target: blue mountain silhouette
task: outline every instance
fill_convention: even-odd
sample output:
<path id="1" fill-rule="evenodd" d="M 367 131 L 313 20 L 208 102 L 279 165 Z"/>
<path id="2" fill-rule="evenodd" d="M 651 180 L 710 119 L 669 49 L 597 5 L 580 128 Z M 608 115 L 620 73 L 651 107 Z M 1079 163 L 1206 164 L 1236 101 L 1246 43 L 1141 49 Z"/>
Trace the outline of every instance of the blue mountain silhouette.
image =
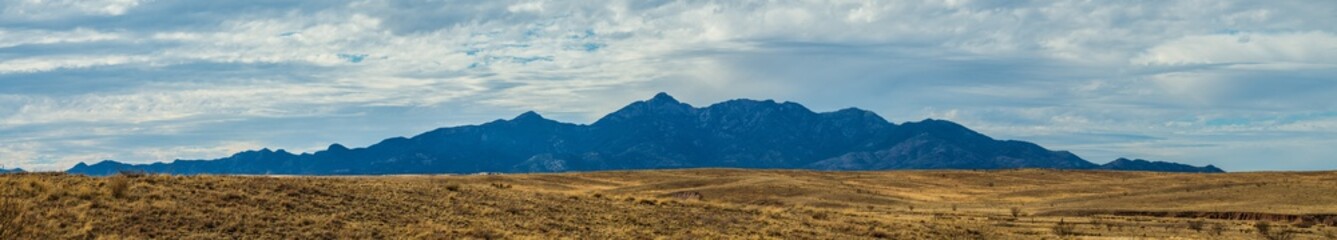
<path id="1" fill-rule="evenodd" d="M 1197 167 L 1174 163 L 1122 160 L 1103 165 L 1094 164 L 1066 151 L 1052 151 L 1030 142 L 994 139 L 949 121 L 932 119 L 901 124 L 890 123 L 873 112 L 852 108 L 818 114 L 797 103 L 738 99 L 699 108 L 683 103 L 662 92 L 650 99 L 635 102 L 588 125 L 557 122 L 530 111 L 509 120 L 498 120 L 482 124 L 442 128 L 411 137 L 390 138 L 364 148 L 349 148 L 335 143 L 323 151 L 298 154 L 267 149 L 241 152 L 228 157 L 211 160 L 177 160 L 170 163 L 128 164 L 108 160 L 91 165 L 81 163 L 68 170 L 72 174 L 105 175 L 125 171 L 182 174 L 274 174 L 329 175 L 415 174 L 499 172 L 514 173 L 719 167 L 724 168 L 807 169 L 822 170 L 959 169 L 1049 168 L 1192 172 L 1223 172 L 1213 166 Z"/>

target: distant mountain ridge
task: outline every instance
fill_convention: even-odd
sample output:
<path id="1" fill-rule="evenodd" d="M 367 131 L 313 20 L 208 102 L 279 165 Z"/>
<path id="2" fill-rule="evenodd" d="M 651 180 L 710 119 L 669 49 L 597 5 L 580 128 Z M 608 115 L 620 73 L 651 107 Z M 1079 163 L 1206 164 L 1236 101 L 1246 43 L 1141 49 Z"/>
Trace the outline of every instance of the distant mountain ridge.
<path id="1" fill-rule="evenodd" d="M 26 171 L 20 168 L 10 169 L 6 169 L 0 168 L 0 174 L 11 173 L 22 173 Z"/>
<path id="2" fill-rule="evenodd" d="M 1145 171 L 1178 172 L 1189 172 L 1216 173 L 1225 171 L 1212 165 L 1208 165 L 1203 167 L 1196 167 L 1177 163 L 1160 161 L 1152 161 L 1140 159 L 1131 160 L 1124 158 L 1120 158 L 1103 165 L 1099 169 L 1112 170 Z"/>
<path id="3" fill-rule="evenodd" d="M 482 124 L 440 128 L 416 136 L 390 138 L 364 148 L 351 149 L 335 143 L 323 151 L 297 154 L 266 149 L 236 153 L 229 157 L 211 160 L 178 160 L 170 163 L 128 164 L 108 160 L 91 165 L 81 163 L 69 169 L 70 173 L 105 175 L 123 171 L 136 171 L 181 174 L 283 174 L 316 175 L 418 174 L 497 172 L 549 172 L 712 167 L 733 168 L 774 168 L 828 170 L 961 169 L 1047 168 L 1193 172 L 1223 172 L 1213 166 L 1197 167 L 1174 163 L 1124 160 L 1098 166 L 1066 151 L 1051 151 L 1033 143 L 1010 140 L 996 140 L 949 121 L 931 119 L 898 125 L 887 121 L 873 112 L 853 108 L 821 113 L 814 112 L 797 103 L 736 99 L 698 108 L 678 101 L 664 92 L 647 100 L 634 102 L 587 125 L 557 122 L 530 111 L 509 120 L 498 120 Z"/>

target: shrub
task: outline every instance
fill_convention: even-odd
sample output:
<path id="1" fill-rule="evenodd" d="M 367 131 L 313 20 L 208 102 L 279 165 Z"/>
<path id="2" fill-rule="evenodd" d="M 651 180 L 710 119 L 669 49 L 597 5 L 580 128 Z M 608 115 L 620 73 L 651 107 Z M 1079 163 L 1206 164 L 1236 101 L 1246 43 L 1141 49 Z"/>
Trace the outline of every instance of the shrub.
<path id="1" fill-rule="evenodd" d="M 118 199 L 126 197 L 126 193 L 130 186 L 131 177 L 127 175 L 122 175 L 120 176 L 114 176 L 109 178 L 106 186 L 108 190 L 112 197 Z"/>
<path id="2" fill-rule="evenodd" d="M 1013 218 L 1017 218 L 1022 215 L 1022 210 L 1018 207 L 1011 207 L 1010 209 L 1010 213 Z"/>
<path id="3" fill-rule="evenodd" d="M 644 205 L 650 205 L 652 206 L 657 204 L 657 202 L 653 200 L 647 199 L 643 199 L 638 202 L 638 203 Z"/>
<path id="4" fill-rule="evenodd" d="M 889 239 L 893 237 L 891 234 L 883 231 L 873 230 L 868 231 L 868 235 L 874 238 L 879 239 Z"/>
<path id="5" fill-rule="evenodd" d="M 828 213 L 824 212 L 812 212 L 811 215 L 812 219 L 821 220 L 831 219 Z"/>
<path id="6" fill-rule="evenodd" d="M 1089 223 L 1089 225 L 1090 225 L 1097 228 L 1101 226 L 1105 226 L 1107 230 L 1111 230 L 1112 226 L 1109 224 L 1103 221 L 1099 218 L 1092 218 Z"/>
<path id="7" fill-rule="evenodd" d="M 1311 220 L 1304 220 L 1292 225 L 1299 228 L 1309 228 L 1315 225 L 1316 223 L 1315 221 Z"/>
<path id="8" fill-rule="evenodd" d="M 480 229 L 474 229 L 467 233 L 467 236 L 472 239 L 484 239 L 488 240 L 497 239 L 502 239 L 506 238 L 506 234 L 491 229 L 484 228 Z"/>
<path id="9" fill-rule="evenodd" d="M 1076 235 L 1075 227 L 1073 224 L 1065 222 L 1062 218 L 1060 221 L 1053 226 L 1052 229 L 1055 235 L 1062 236 L 1071 236 Z"/>
<path id="10" fill-rule="evenodd" d="M 117 173 L 117 175 L 130 178 L 139 178 L 147 175 L 149 174 L 145 171 L 141 170 L 122 170 Z"/>
<path id="11" fill-rule="evenodd" d="M 1293 239 L 1297 232 L 1288 229 L 1279 231 L 1273 231 L 1271 224 L 1267 222 L 1262 221 L 1255 223 L 1254 227 L 1259 235 L 1265 239 L 1274 240 L 1286 240 Z"/>
<path id="12" fill-rule="evenodd" d="M 1225 230 L 1225 226 L 1222 224 L 1218 223 L 1214 223 L 1211 227 L 1210 232 L 1214 235 L 1221 235 Z"/>
<path id="13" fill-rule="evenodd" d="M 461 185 L 456 183 L 451 183 L 449 184 L 448 184 L 444 187 L 449 191 L 456 192 L 460 191 L 461 187 Z"/>
<path id="14" fill-rule="evenodd" d="M 1280 231 L 1276 231 L 1268 235 L 1264 236 L 1266 239 L 1273 240 L 1287 240 L 1294 239 L 1298 232 L 1290 230 L 1282 230 Z"/>
<path id="15" fill-rule="evenodd" d="M 1204 228 L 1205 224 L 1205 221 L 1200 219 L 1194 219 L 1196 220 L 1192 220 L 1187 223 L 1187 228 L 1191 230 L 1193 230 L 1197 232 L 1201 232 Z"/>
<path id="16" fill-rule="evenodd" d="M 1258 233 L 1265 236 L 1270 234 L 1271 229 L 1271 225 L 1267 222 L 1259 221 L 1254 224 L 1254 228 L 1256 229 Z"/>

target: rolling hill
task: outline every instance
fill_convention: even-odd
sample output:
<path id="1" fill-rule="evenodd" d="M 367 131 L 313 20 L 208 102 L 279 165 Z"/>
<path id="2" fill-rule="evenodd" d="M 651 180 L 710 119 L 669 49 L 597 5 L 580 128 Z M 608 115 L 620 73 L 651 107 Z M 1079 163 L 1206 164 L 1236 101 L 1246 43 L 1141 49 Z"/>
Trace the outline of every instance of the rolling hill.
<path id="1" fill-rule="evenodd" d="M 827 171 L 734 169 L 687 169 L 564 173 L 449 176 L 188 176 L 129 174 L 101 177 L 56 173 L 0 174 L 0 213 L 0 239 L 513 239 L 655 239 L 1102 239 L 1335 239 L 1337 230 L 1337 172 L 1258 172 L 1213 174 L 1033 169 L 1011 170 Z M 1270 232 L 1258 231 L 1266 223 Z"/>

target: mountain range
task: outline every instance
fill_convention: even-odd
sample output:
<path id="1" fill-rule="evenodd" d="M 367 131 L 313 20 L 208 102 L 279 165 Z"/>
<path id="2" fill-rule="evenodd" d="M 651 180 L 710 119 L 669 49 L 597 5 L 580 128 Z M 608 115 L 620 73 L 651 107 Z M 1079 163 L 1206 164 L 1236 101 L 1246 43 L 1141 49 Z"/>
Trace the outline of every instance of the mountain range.
<path id="1" fill-rule="evenodd" d="M 326 150 L 300 154 L 266 149 L 240 152 L 228 157 L 210 160 L 177 160 L 169 163 L 129 164 L 109 160 L 90 165 L 80 163 L 66 172 L 93 175 L 106 175 L 124 171 L 182 174 L 281 174 L 304 175 L 451 174 L 490 172 L 516 173 L 717 167 L 722 168 L 803 169 L 824 170 L 969 169 L 1039 168 L 1187 172 L 1224 172 L 1213 166 L 1198 167 L 1168 162 L 1120 159 L 1103 165 L 1092 163 L 1066 151 L 1052 151 L 1030 142 L 994 139 L 950 121 L 930 119 L 899 124 L 892 123 L 872 112 L 854 108 L 818 113 L 796 103 L 737 99 L 699 108 L 680 102 L 666 93 L 659 93 L 650 99 L 632 103 L 589 124 L 572 124 L 547 119 L 531 110 L 509 120 L 498 120 L 482 124 L 440 128 L 411 137 L 394 137 L 363 148 L 349 148 L 339 144 L 330 145 Z"/>
<path id="2" fill-rule="evenodd" d="M 0 174 L 11 173 L 22 173 L 26 171 L 20 168 L 10 169 L 6 169 L 0 168 Z"/>

